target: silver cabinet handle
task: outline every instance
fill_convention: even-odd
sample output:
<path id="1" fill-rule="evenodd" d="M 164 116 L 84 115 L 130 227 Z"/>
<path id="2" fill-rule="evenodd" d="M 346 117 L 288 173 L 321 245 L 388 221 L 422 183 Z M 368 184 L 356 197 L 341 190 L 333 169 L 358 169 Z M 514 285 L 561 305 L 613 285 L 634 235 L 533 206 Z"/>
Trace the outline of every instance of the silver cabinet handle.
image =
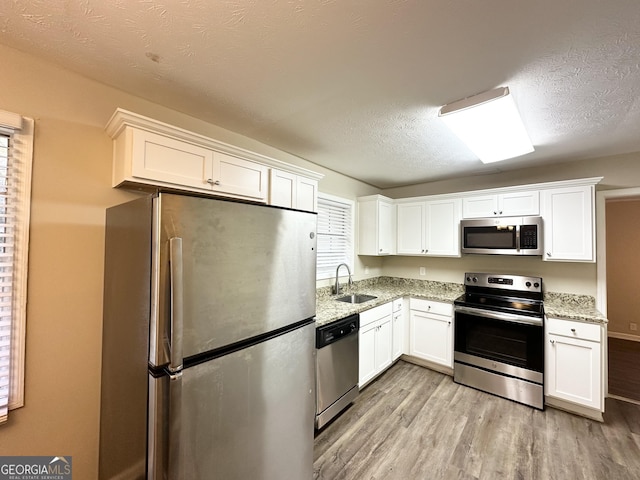
<path id="1" fill-rule="evenodd" d="M 497 211 L 493 211 L 493 214 L 496 215 L 497 215 Z"/>
<path id="2" fill-rule="evenodd" d="M 214 180 L 210 178 L 206 180 L 206 183 L 213 186 L 213 185 L 218 186 L 220 185 L 220 181 L 218 180 Z"/>
<path id="3" fill-rule="evenodd" d="M 575 334 L 576 333 L 576 329 L 574 327 L 573 329 L 572 327 L 571 332 Z"/>
<path id="4" fill-rule="evenodd" d="M 555 340 L 550 340 L 550 343 L 553 344 L 555 343 Z"/>
<path id="5" fill-rule="evenodd" d="M 547 257 L 551 257 L 551 252 L 546 252 Z"/>
<path id="6" fill-rule="evenodd" d="M 174 373 L 178 372 L 182 369 L 183 363 L 182 339 L 183 335 L 183 271 L 182 238 L 178 237 L 170 238 L 169 244 L 170 264 L 170 298 L 171 304 L 170 309 L 171 313 L 170 328 L 170 355 L 169 372 Z"/>

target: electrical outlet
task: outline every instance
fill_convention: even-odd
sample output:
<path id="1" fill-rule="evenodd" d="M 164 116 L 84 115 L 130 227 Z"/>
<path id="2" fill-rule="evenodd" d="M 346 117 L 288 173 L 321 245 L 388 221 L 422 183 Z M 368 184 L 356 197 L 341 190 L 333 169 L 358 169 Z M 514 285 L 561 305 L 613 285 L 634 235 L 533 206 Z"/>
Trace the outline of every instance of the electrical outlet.
<path id="1" fill-rule="evenodd" d="M 637 324 L 633 322 L 630 322 L 629 325 L 629 329 L 632 331 L 637 331 Z"/>
<path id="2" fill-rule="evenodd" d="M 421 267 L 420 266 L 419 271 L 420 276 L 425 276 L 426 274 L 426 269 L 425 267 Z"/>

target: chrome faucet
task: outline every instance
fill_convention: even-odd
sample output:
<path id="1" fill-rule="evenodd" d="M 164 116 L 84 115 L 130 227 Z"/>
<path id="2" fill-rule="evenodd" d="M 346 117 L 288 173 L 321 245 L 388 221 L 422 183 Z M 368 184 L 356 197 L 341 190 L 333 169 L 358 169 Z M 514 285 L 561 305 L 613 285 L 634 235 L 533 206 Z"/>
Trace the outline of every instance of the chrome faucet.
<path id="1" fill-rule="evenodd" d="M 350 287 L 353 283 L 350 270 L 347 264 L 346 263 L 343 263 L 339 264 L 336 270 L 336 275 L 335 284 L 333 289 L 333 293 L 336 294 L 342 293 L 340 291 L 339 278 L 338 273 L 341 266 L 345 266 L 347 268 L 348 274 L 348 284 Z"/>

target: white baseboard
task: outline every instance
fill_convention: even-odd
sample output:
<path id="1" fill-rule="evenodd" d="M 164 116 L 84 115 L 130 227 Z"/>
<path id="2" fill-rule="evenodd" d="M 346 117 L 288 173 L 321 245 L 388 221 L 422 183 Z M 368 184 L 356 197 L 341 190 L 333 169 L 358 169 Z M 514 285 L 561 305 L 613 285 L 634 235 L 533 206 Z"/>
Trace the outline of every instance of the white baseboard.
<path id="1" fill-rule="evenodd" d="M 640 342 L 640 336 L 636 335 L 627 334 L 608 331 L 608 337 L 633 341 L 638 342 Z"/>

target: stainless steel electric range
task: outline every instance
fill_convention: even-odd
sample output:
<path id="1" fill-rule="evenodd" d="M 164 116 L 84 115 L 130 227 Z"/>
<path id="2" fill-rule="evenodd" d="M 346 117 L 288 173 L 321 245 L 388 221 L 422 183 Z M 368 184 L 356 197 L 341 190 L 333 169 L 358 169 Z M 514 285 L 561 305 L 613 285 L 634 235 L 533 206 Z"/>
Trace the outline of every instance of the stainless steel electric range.
<path id="1" fill-rule="evenodd" d="M 465 273 L 465 293 L 454 302 L 455 320 L 454 337 L 454 381 L 540 409 L 544 409 L 544 318 L 542 280 L 538 277 L 477 273 Z"/>

